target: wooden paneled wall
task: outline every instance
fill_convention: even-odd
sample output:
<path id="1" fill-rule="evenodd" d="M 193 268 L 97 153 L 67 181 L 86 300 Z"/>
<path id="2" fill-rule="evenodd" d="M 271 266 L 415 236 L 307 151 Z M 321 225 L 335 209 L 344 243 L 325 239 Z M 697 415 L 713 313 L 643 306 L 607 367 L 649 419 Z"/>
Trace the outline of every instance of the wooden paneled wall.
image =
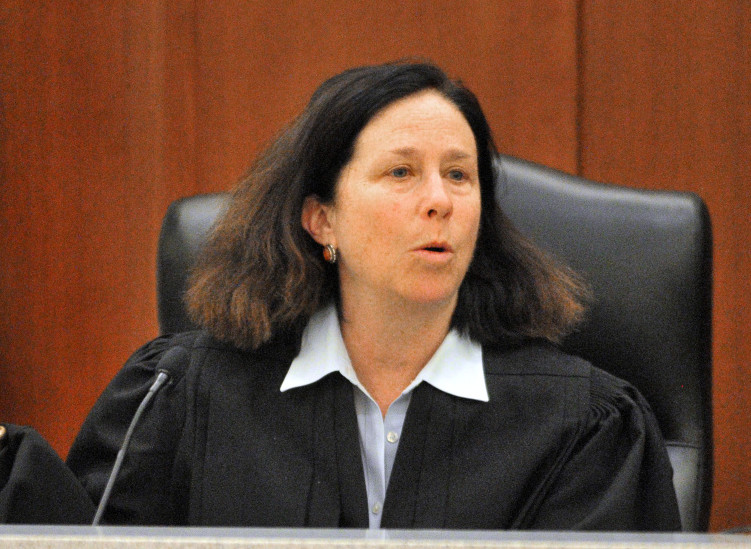
<path id="1" fill-rule="evenodd" d="M 318 82 L 350 66 L 407 57 L 428 57 L 468 83 L 480 98 L 503 151 L 602 181 L 645 187 L 696 191 L 708 202 L 715 229 L 715 351 L 716 473 L 713 530 L 751 522 L 751 396 L 750 291 L 751 191 L 751 7 L 745 0 L 696 1 L 468 0 L 349 2 L 344 0 L 259 2 L 172 1 L 36 2 L 5 0 L 0 7 L 0 420 L 34 425 L 64 456 L 89 408 L 132 350 L 157 334 L 155 307 L 155 252 L 160 220 L 169 202 L 180 196 L 229 188 L 261 147 L 302 108 Z"/>

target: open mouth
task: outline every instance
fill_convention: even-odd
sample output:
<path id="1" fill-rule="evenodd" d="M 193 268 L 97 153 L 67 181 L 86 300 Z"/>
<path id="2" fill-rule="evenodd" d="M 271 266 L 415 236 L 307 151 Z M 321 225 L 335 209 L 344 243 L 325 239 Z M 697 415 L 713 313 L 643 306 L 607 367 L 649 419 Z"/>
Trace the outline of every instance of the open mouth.
<path id="1" fill-rule="evenodd" d="M 448 243 L 439 241 L 435 241 L 427 244 L 417 249 L 424 251 L 434 253 L 449 253 L 453 251 L 451 247 Z"/>
<path id="2" fill-rule="evenodd" d="M 448 243 L 439 241 L 437 242 L 431 242 L 415 249 L 413 251 L 417 253 L 419 258 L 432 266 L 444 266 L 451 262 L 454 254 L 454 251 Z"/>

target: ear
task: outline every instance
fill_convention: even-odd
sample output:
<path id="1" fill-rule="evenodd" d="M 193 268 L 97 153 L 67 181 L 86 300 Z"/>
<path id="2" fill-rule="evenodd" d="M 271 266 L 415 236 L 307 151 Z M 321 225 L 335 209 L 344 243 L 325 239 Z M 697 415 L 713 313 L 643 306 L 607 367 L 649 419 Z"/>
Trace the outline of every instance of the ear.
<path id="1" fill-rule="evenodd" d="M 336 247 L 336 241 L 333 229 L 334 212 L 333 207 L 322 203 L 318 197 L 312 195 L 305 198 L 302 210 L 301 219 L 302 226 L 311 236 L 316 242 L 323 246 L 330 244 Z"/>

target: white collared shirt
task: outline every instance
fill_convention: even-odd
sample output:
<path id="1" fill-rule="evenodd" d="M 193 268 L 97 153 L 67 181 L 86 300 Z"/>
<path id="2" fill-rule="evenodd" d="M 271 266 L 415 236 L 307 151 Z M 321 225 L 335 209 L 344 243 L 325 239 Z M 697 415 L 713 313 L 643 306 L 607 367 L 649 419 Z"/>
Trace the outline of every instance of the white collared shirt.
<path id="1" fill-rule="evenodd" d="M 439 348 L 411 383 L 390 406 L 384 418 L 379 407 L 360 382 L 352 365 L 342 338 L 337 311 L 333 304 L 314 314 L 303 333 L 300 352 L 292 362 L 288 372 L 280 388 L 281 392 L 311 384 L 334 372 L 339 372 L 352 383 L 360 437 L 361 456 L 364 470 L 369 509 L 369 524 L 372 529 L 380 527 L 382 509 L 403 426 L 413 389 L 423 381 L 442 391 L 455 396 L 485 402 L 489 400 L 484 375 L 481 346 L 453 330 L 449 332 Z"/>

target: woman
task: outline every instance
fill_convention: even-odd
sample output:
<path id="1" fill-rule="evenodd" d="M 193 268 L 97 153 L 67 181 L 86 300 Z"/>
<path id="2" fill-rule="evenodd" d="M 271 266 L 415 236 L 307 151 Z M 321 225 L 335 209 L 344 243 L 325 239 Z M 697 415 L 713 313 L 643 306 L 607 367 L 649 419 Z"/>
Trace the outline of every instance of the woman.
<path id="1" fill-rule="evenodd" d="M 96 404 L 70 452 L 68 464 L 95 501 L 99 499 L 128 422 L 159 369 L 169 369 L 175 379 L 157 395 L 139 427 L 105 515 L 105 523 L 277 526 L 678 530 L 680 526 L 669 462 L 654 419 L 642 397 L 631 387 L 554 346 L 581 319 L 584 292 L 577 279 L 522 239 L 496 205 L 494 161 L 496 150 L 485 118 L 473 94 L 432 65 L 398 63 L 353 69 L 330 79 L 317 90 L 305 111 L 261 156 L 235 191 L 229 210 L 216 228 L 194 273 L 187 305 L 201 332 L 161 337 L 137 351 Z"/>

